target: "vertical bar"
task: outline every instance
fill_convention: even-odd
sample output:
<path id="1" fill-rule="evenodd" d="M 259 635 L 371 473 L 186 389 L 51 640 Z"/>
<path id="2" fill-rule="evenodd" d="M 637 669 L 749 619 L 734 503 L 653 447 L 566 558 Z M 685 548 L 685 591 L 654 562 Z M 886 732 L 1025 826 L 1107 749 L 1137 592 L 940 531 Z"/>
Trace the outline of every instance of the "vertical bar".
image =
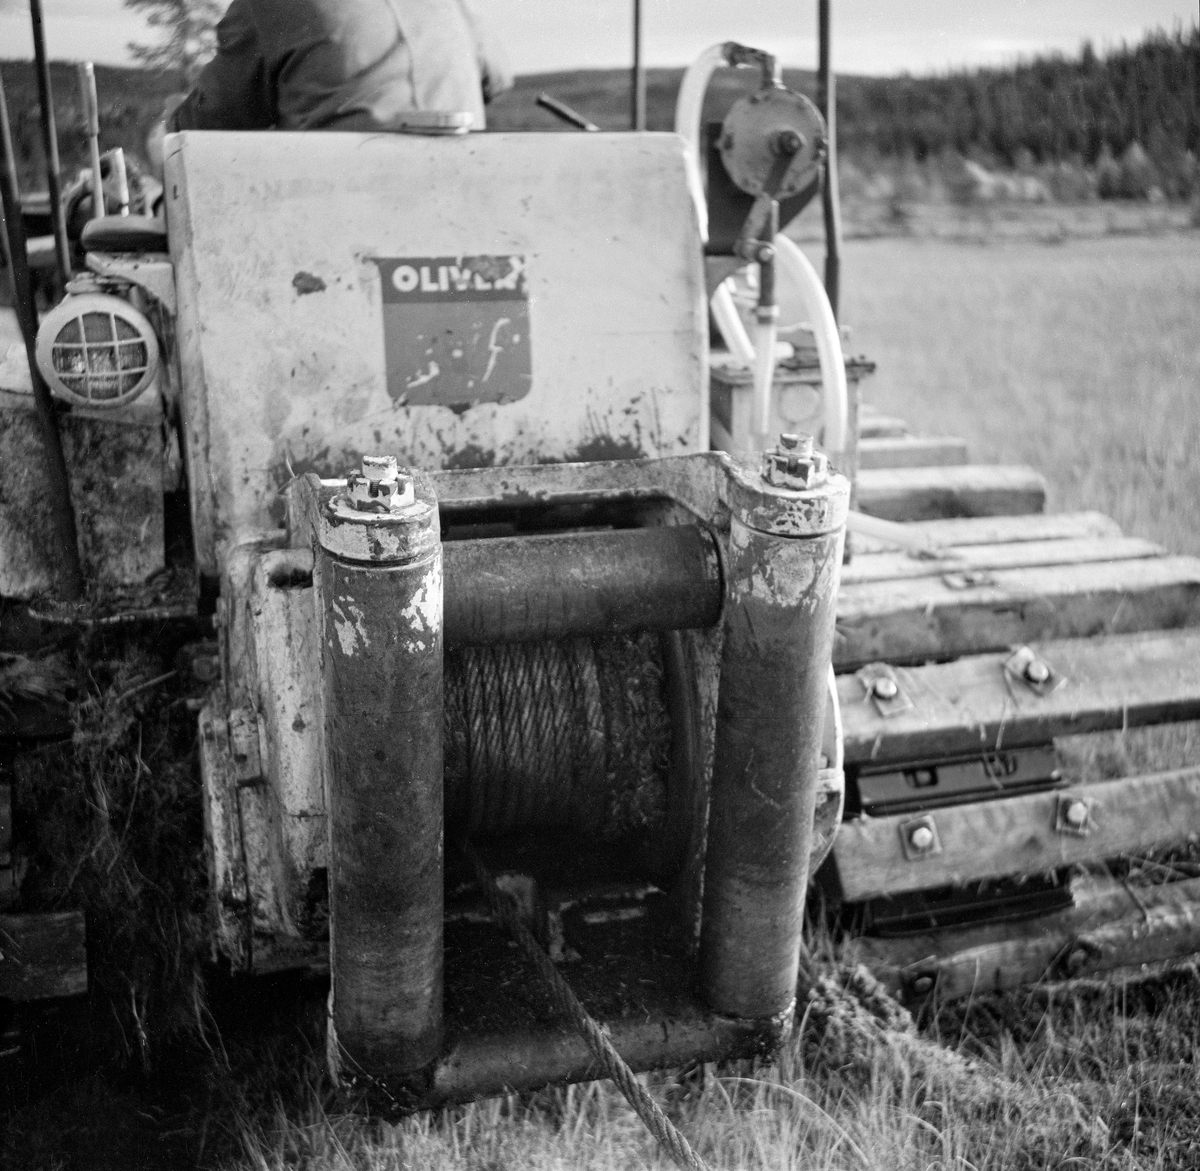
<path id="1" fill-rule="evenodd" d="M 827 154 L 822 195 L 826 249 L 824 272 L 825 289 L 836 319 L 839 311 L 841 239 L 842 235 L 837 170 L 836 103 L 836 81 L 831 62 L 831 0 L 818 0 L 819 48 L 817 105 L 827 124 Z"/>
<path id="2" fill-rule="evenodd" d="M 314 580 L 321 633 L 321 670 L 329 840 L 331 1002 L 328 1045 L 332 1072 L 341 1084 L 366 1088 L 380 1082 L 392 1095 L 419 1084 L 441 1050 L 443 981 L 443 650 L 442 555 L 436 497 L 427 476 L 399 469 L 391 457 L 365 457 L 364 470 L 318 512 Z"/>
<path id="3" fill-rule="evenodd" d="M 41 0 L 29 0 L 35 54 L 43 145 L 47 170 L 48 190 L 55 242 L 56 258 L 60 279 L 63 285 L 70 279 L 72 270 L 60 181 L 61 166 L 58 145 L 50 76 L 46 53 Z"/>
<path id="4" fill-rule="evenodd" d="M 631 72 L 631 129 L 635 131 L 646 130 L 646 79 L 642 53 L 642 13 L 641 0 L 633 0 L 633 60 Z"/>
<path id="5" fill-rule="evenodd" d="M 10 269 L 16 312 L 24 343 L 32 382 L 35 406 L 45 457 L 45 470 L 57 558 L 60 568 L 59 590 L 67 600 L 77 600 L 82 593 L 83 585 L 68 475 L 53 402 L 36 362 L 37 315 L 29 272 L 25 233 L 18 191 L 16 169 L 2 78 L 0 78 L 0 197 L 9 247 Z"/>
<path id="6" fill-rule="evenodd" d="M 118 206 L 118 216 L 127 217 L 130 213 L 130 198 L 127 168 L 123 148 L 115 147 L 109 152 L 110 168 L 114 181 L 115 194 Z"/>
<path id="7" fill-rule="evenodd" d="M 78 64 L 81 98 L 85 124 L 85 131 L 88 141 L 93 189 L 93 218 L 97 219 L 105 216 L 105 204 L 102 172 L 99 149 L 99 124 L 98 101 L 93 65 L 90 61 Z"/>
<path id="8" fill-rule="evenodd" d="M 843 477 L 816 470 L 810 450 L 805 462 L 814 468 L 810 485 L 796 492 L 746 474 L 731 485 L 731 531 L 700 944 L 700 979 L 706 1001 L 718 1013 L 746 1019 L 784 1019 L 794 1009 L 813 828 L 819 759 L 833 641 L 836 598 L 850 486 Z M 783 451 L 784 467 L 794 452 Z"/>

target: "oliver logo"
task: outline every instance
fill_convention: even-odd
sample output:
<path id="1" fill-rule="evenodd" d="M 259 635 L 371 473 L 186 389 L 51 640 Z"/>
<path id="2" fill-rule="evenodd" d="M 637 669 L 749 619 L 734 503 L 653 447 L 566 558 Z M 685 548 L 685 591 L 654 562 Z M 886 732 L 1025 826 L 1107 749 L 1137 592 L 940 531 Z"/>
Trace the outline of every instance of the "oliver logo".
<path id="1" fill-rule="evenodd" d="M 528 394 L 531 382 L 531 354 L 525 258 L 517 255 L 441 257 L 375 258 L 381 277 L 387 391 L 397 406 L 442 405 L 460 412 L 478 403 L 515 401 Z"/>

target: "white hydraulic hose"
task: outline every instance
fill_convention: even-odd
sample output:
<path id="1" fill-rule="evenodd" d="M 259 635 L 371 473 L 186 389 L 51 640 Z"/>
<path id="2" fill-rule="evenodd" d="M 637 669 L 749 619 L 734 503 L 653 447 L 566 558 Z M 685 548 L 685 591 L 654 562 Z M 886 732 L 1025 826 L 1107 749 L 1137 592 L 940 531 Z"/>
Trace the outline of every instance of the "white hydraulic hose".
<path id="1" fill-rule="evenodd" d="M 754 365 L 756 358 L 756 351 L 737 309 L 728 280 L 721 283 L 711 297 L 711 308 L 718 327 L 732 355 L 740 362 L 748 366 Z"/>
<path id="2" fill-rule="evenodd" d="M 776 262 L 794 281 L 800 292 L 810 327 L 813 331 L 822 377 L 824 417 L 824 450 L 834 458 L 846 450 L 849 414 L 845 362 L 838 326 L 822 282 L 814 267 L 798 246 L 782 233 L 775 237 Z"/>
<path id="3" fill-rule="evenodd" d="M 775 354 L 778 331 L 778 317 L 765 321 L 757 321 L 754 326 L 753 423 L 755 445 L 765 450 L 774 445 L 770 442 L 772 395 L 776 360 Z"/>
<path id="4" fill-rule="evenodd" d="M 847 448 L 848 400 L 844 361 L 839 331 L 821 280 L 803 252 L 783 234 L 776 236 L 776 261 L 794 280 L 798 287 L 816 343 L 821 371 L 824 425 L 823 449 L 836 456 Z M 757 326 L 753 343 L 737 311 L 728 283 L 723 281 L 711 298 L 712 313 L 733 357 L 754 367 L 754 426 L 765 434 L 770 424 L 770 401 L 774 370 L 777 323 Z M 704 98 L 713 72 L 726 63 L 726 42 L 708 47 L 685 71 L 676 103 L 675 131 L 686 141 L 690 183 L 703 239 L 707 237 L 707 210 L 702 178 L 701 119 Z"/>
<path id="5" fill-rule="evenodd" d="M 708 48 L 688 66 L 683 77 L 677 99 L 674 128 L 676 133 L 683 137 L 689 148 L 699 174 L 703 165 L 701 149 L 701 117 L 704 98 L 713 72 L 726 64 L 726 43 L 722 42 Z M 702 203 L 702 222 L 707 224 L 707 213 Z"/>

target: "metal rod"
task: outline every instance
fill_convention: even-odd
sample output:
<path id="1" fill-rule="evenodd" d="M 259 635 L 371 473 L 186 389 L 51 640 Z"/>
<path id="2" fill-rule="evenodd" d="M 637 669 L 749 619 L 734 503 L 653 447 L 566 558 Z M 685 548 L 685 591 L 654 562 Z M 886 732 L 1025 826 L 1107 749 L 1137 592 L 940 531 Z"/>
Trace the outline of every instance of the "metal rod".
<path id="1" fill-rule="evenodd" d="M 330 959 L 332 978 L 329 1056 L 341 1084 L 382 1082 L 396 1093 L 440 1056 L 443 1021 L 443 694 L 442 565 L 437 503 L 427 476 L 396 472 L 394 459 L 366 457 L 362 474 L 318 515 L 314 583 L 320 624 L 329 846 Z M 383 489 L 407 499 L 407 507 L 374 512 Z"/>
<path id="2" fill-rule="evenodd" d="M 99 149 L 99 122 L 98 101 L 93 64 L 89 62 L 79 63 L 80 91 L 91 165 L 93 190 L 93 218 L 102 218 L 105 214 L 105 205 L 102 172 Z"/>
<path id="3" fill-rule="evenodd" d="M 46 161 L 49 201 L 55 241 L 56 261 L 61 282 L 65 284 L 70 278 L 72 270 L 60 181 L 61 170 L 50 76 L 46 52 L 41 0 L 29 0 L 36 66 L 43 146 Z"/>
<path id="4" fill-rule="evenodd" d="M 589 533 L 452 541 L 443 545 L 445 568 L 444 606 L 446 644 L 466 645 L 709 627 L 719 620 L 722 602 L 720 563 L 712 536 L 697 526 L 683 525 Z"/>
<path id="5" fill-rule="evenodd" d="M 792 490 L 791 514 L 786 491 L 774 491 L 775 480 L 733 498 L 729 556 L 700 942 L 700 981 L 706 1001 L 717 1012 L 745 1019 L 779 1018 L 794 1007 L 813 829 L 818 771 L 849 485 L 840 475 L 811 481 L 806 491 Z"/>
<path id="6" fill-rule="evenodd" d="M 642 53 L 642 15 L 641 0 L 633 0 L 633 60 L 631 72 L 631 129 L 638 132 L 646 129 L 645 109 L 646 105 L 646 79 Z"/>
<path id="7" fill-rule="evenodd" d="M 59 590 L 67 600 L 78 600 L 83 589 L 74 513 L 72 508 L 68 475 L 54 405 L 48 388 L 37 366 L 36 353 L 37 315 L 28 265 L 28 257 L 5 94 L 0 77 L 0 197 L 5 221 L 15 307 L 29 365 L 36 414 L 45 455 L 45 469 L 57 564 L 60 569 Z"/>
<path id="8" fill-rule="evenodd" d="M 585 117 L 569 106 L 548 94 L 544 92 L 537 95 L 535 101 L 538 106 L 546 110 L 567 123 L 581 130 L 591 132 L 598 132 L 600 128 Z"/>
<path id="9" fill-rule="evenodd" d="M 818 0 L 818 28 L 819 51 L 817 105 L 827 124 L 827 149 L 825 167 L 825 179 L 822 194 L 826 251 L 824 271 L 824 284 L 835 318 L 839 310 L 841 234 L 842 236 L 837 170 L 836 109 L 836 81 L 831 62 L 831 0 Z"/>
<path id="10" fill-rule="evenodd" d="M 115 193 L 118 206 L 118 216 L 127 217 L 130 213 L 130 198 L 127 168 L 123 148 L 117 146 L 109 152 L 110 166 L 114 179 Z"/>

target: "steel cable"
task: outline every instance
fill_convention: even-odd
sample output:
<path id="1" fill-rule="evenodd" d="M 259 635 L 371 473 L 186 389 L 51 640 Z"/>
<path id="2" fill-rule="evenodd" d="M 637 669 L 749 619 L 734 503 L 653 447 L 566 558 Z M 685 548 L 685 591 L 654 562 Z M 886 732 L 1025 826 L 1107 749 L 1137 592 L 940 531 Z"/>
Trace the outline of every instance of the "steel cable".
<path id="1" fill-rule="evenodd" d="M 682 1171 L 708 1171 L 707 1166 L 650 1095 L 610 1041 L 603 1027 L 591 1016 L 523 921 L 514 900 L 499 888 L 480 857 L 469 842 L 463 842 L 463 851 L 473 870 L 494 918 L 515 940 L 535 966 L 557 1008 L 570 1019 L 607 1077 L 612 1080 L 664 1150 Z"/>

